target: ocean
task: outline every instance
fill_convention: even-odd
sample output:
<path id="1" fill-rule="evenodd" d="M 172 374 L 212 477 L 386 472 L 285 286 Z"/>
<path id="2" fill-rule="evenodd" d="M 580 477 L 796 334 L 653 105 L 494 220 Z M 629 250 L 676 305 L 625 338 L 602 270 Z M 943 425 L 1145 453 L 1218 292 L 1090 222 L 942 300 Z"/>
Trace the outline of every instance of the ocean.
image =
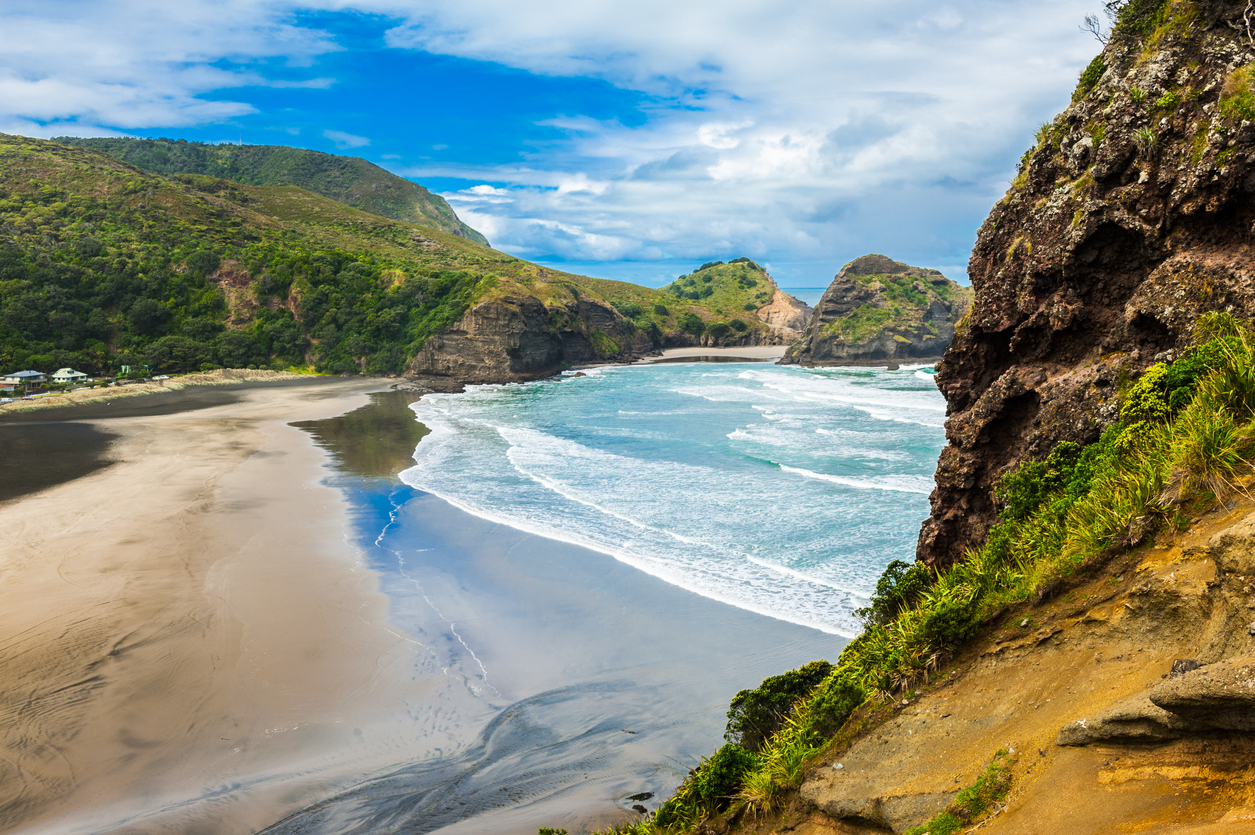
<path id="1" fill-rule="evenodd" d="M 944 436 L 944 402 L 925 366 L 884 369 L 807 369 L 763 363 L 693 364 L 606 366 L 554 381 L 470 388 L 466 393 L 429 395 L 412 406 L 418 420 L 432 431 L 415 449 L 415 465 L 400 475 L 407 485 L 437 496 L 474 515 L 524 531 L 599 551 L 685 590 L 762 615 L 851 638 L 860 629 L 853 610 L 865 604 L 882 570 L 893 559 L 911 559 Z"/>

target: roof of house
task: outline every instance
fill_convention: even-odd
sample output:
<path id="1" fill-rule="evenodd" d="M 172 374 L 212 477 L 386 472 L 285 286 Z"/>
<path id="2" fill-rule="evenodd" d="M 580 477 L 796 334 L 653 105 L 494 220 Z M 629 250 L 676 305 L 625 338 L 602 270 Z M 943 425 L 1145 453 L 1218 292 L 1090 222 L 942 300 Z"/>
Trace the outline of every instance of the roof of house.
<path id="1" fill-rule="evenodd" d="M 30 370 L 17 372 L 4 375 L 7 378 L 21 378 L 42 377 L 46 375 L 41 372 Z"/>
<path id="2" fill-rule="evenodd" d="M 62 368 L 55 372 L 53 376 L 86 376 L 86 375 L 71 368 L 67 367 L 66 368 Z"/>

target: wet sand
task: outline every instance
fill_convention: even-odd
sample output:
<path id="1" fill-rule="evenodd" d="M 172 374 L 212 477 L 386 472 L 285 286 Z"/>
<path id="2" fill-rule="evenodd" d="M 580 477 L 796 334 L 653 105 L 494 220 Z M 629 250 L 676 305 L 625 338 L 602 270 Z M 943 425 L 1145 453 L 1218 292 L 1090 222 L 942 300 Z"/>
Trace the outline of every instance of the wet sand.
<path id="1" fill-rule="evenodd" d="M 404 690 L 411 644 L 387 624 L 387 602 L 374 575 L 346 544 L 343 494 L 323 484 L 325 455 L 288 421 L 343 413 L 387 382 L 323 380 L 300 385 L 233 392 L 227 404 L 145 417 L 141 397 L 126 402 L 133 416 L 74 424 L 111 435 L 110 466 L 0 505 L 0 524 L 6 543 L 0 563 L 0 828 L 7 832 L 253 832 L 359 773 L 356 761 L 384 745 Z"/>

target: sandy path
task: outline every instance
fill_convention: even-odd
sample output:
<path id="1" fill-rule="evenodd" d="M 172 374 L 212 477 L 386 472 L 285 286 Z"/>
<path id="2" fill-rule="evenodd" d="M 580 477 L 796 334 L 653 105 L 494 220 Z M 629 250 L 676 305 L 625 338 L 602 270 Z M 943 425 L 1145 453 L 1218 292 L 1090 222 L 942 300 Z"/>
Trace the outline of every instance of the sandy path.
<path id="1" fill-rule="evenodd" d="M 343 500 L 335 489 L 320 485 L 322 454 L 288 421 L 332 416 L 364 403 L 363 392 L 385 388 L 384 382 L 356 381 L 246 392 L 237 404 L 172 415 L 100 422 L 121 436 L 112 449 L 121 464 L 0 507 L 0 682 L 0 831 L 111 831 L 245 832 L 257 830 L 336 782 L 337 768 L 378 749 L 387 733 L 382 708 L 408 696 L 401 684 L 411 645 L 385 625 L 386 599 L 345 540 Z"/>

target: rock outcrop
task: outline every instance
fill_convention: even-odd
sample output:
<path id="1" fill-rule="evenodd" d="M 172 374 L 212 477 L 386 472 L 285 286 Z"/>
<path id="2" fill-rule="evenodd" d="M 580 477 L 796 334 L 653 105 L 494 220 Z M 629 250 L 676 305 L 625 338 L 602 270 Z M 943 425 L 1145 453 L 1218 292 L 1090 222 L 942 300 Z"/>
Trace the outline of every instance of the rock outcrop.
<path id="1" fill-rule="evenodd" d="M 758 322 L 768 326 L 765 332 L 753 335 L 746 344 L 776 345 L 789 344 L 798 339 L 813 313 L 810 306 L 781 290 L 765 268 L 743 256 L 728 262 L 707 262 L 690 274 L 681 276 L 660 290 L 676 297 L 704 303 L 731 321 Z M 707 342 L 702 344 L 721 344 L 715 341 Z"/>
<path id="2" fill-rule="evenodd" d="M 931 564 L 948 565 L 982 542 L 997 512 L 992 492 L 1002 475 L 1026 458 L 1044 456 L 1060 441 L 1092 442 L 1117 416 L 1117 386 L 1158 359 L 1168 359 L 1192 341 L 1191 325 L 1203 311 L 1230 311 L 1245 318 L 1255 315 L 1255 252 L 1251 248 L 1255 209 L 1255 96 L 1252 76 L 1255 45 L 1242 18 L 1243 3 L 1209 2 L 1142 3 L 1126 15 L 1101 55 L 1084 73 L 1071 105 L 1040 131 L 1038 145 L 1025 155 L 1018 177 L 981 227 L 968 270 L 975 293 L 973 308 L 938 368 L 937 381 L 948 403 L 947 445 L 940 458 L 930 516 L 921 529 L 917 557 Z"/>
<path id="3" fill-rule="evenodd" d="M 791 342 L 799 338 L 810 319 L 813 311 L 807 304 L 775 287 L 774 291 L 769 302 L 756 310 L 757 318 L 771 328 L 773 333 L 779 337 L 782 342 Z"/>
<path id="4" fill-rule="evenodd" d="M 791 345 L 781 363 L 814 366 L 890 361 L 933 360 L 942 356 L 955 334 L 955 325 L 968 308 L 969 292 L 937 271 L 907 266 L 881 255 L 867 255 L 853 261 L 843 267 L 824 294 L 799 339 Z"/>
<path id="5" fill-rule="evenodd" d="M 571 365 L 626 360 L 655 350 L 650 338 L 608 304 L 580 298 L 566 304 L 548 306 L 533 296 L 521 296 L 481 302 L 467 311 L 455 325 L 428 338 L 406 371 L 424 377 L 446 378 L 463 383 L 526 381 L 552 375 Z"/>

